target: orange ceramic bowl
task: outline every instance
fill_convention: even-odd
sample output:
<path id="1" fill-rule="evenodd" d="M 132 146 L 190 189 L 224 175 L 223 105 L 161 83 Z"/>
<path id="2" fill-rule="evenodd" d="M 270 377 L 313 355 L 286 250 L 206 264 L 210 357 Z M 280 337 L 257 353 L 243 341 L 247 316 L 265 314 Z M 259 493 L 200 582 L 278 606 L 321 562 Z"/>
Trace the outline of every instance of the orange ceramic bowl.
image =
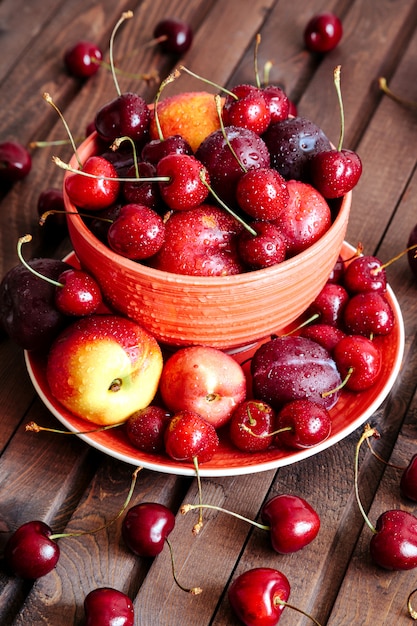
<path id="1" fill-rule="evenodd" d="M 163 344 L 174 347 L 202 344 L 233 351 L 278 332 L 296 320 L 306 309 L 323 287 L 336 262 L 345 237 L 351 205 L 351 191 L 341 200 L 337 216 L 329 230 L 314 244 L 296 256 L 269 268 L 230 276 L 214 277 L 198 277 L 169 273 L 151 268 L 116 254 L 94 236 L 79 215 L 67 215 L 69 232 L 73 247 L 82 267 L 94 275 L 101 287 L 105 298 L 111 307 L 139 323 L 148 330 Z M 80 147 L 78 152 L 82 161 L 98 151 L 94 133 Z M 64 192 L 67 213 L 73 213 L 76 209 L 67 196 Z M 77 166 L 74 158 L 71 165 Z"/>

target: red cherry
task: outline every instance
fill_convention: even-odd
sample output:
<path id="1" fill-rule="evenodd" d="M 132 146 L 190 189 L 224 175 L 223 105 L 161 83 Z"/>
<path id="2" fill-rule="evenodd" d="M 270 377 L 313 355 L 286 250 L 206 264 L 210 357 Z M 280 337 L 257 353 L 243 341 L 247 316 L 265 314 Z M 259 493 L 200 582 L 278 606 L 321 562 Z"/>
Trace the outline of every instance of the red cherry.
<path id="1" fill-rule="evenodd" d="M 151 257 L 157 253 L 163 245 L 165 238 L 165 226 L 161 217 L 152 209 L 144 205 L 134 204 L 128 204 L 121 207 L 118 215 L 114 221 L 110 226 L 107 235 L 108 243 L 112 250 L 125 257 L 134 260 L 141 260 Z"/>
<path id="2" fill-rule="evenodd" d="M 236 198 L 240 207 L 245 213 L 258 220 L 277 220 L 287 207 L 290 198 L 285 179 L 275 170 L 271 168 L 258 168 L 260 169 L 250 170 L 241 177 L 237 185 L 236 192 Z"/>
<path id="3" fill-rule="evenodd" d="M 128 547 L 134 554 L 144 557 L 154 557 L 162 551 L 165 541 L 167 537 L 173 529 L 175 524 L 175 517 L 171 510 L 161 504 L 149 502 L 142 502 L 128 510 L 122 522 L 122 535 L 125 542 Z"/>
<path id="4" fill-rule="evenodd" d="M 95 117 L 95 127 L 100 138 L 109 143 L 113 142 L 116 138 L 128 136 L 136 142 L 140 142 L 145 139 L 149 128 L 150 114 L 148 106 L 145 100 L 139 94 L 128 92 L 120 95 L 100 108 Z"/>
<path id="5" fill-rule="evenodd" d="M 230 438 L 233 444 L 239 449 L 246 452 L 258 452 L 266 449 L 272 444 L 274 436 L 272 434 L 275 428 L 275 411 L 267 403 L 254 400 L 248 400 L 239 404 L 233 412 L 230 420 L 229 431 Z"/>
<path id="6" fill-rule="evenodd" d="M 185 154 L 169 154 L 161 159 L 156 166 L 156 172 L 158 177 L 168 177 L 171 181 L 159 183 L 160 192 L 163 199 L 170 209 L 177 210 L 185 210 L 195 208 L 204 202 L 208 195 L 209 191 L 201 179 L 202 174 L 209 185 L 209 176 L 206 168 L 194 156 Z"/>
<path id="7" fill-rule="evenodd" d="M 356 186 L 362 174 L 362 163 L 360 157 L 356 152 L 346 149 L 334 149 L 321 152 L 313 156 L 310 162 L 310 171 L 311 181 L 314 187 L 327 199 L 343 197 Z"/>
<path id="8" fill-rule="evenodd" d="M 333 350 L 333 355 L 342 378 L 345 380 L 345 387 L 353 391 L 363 391 L 370 388 L 376 381 L 380 373 L 382 365 L 382 357 L 380 349 L 367 337 L 360 335 L 347 335 L 338 342 Z"/>
<path id="9" fill-rule="evenodd" d="M 149 405 L 149 406 L 136 412 L 130 416 L 126 423 L 126 430 L 128 438 L 136 448 L 151 453 L 156 452 L 160 452 L 164 450 L 164 433 L 171 416 L 165 409 L 155 405 Z"/>
<path id="10" fill-rule="evenodd" d="M 269 222 L 256 221 L 250 224 L 257 234 L 254 236 L 245 229 L 238 235 L 237 246 L 239 255 L 244 264 L 253 270 L 265 268 L 285 260 L 287 251 L 286 240 L 279 227 Z"/>
<path id="11" fill-rule="evenodd" d="M 395 321 L 393 310 L 389 302 L 382 293 L 375 292 L 359 293 L 351 297 L 345 306 L 343 314 L 344 323 L 349 333 L 354 334 L 361 334 L 366 336 L 377 335 L 387 335 L 392 331 Z"/>
<path id="12" fill-rule="evenodd" d="M 225 126 L 236 126 L 248 129 L 260 135 L 265 132 L 271 121 L 271 114 L 262 89 L 258 88 L 253 85 L 242 84 L 234 87 L 228 95 L 226 96 L 222 111 L 222 117 Z"/>
<path id="13" fill-rule="evenodd" d="M 92 177 L 76 173 L 66 176 L 64 184 L 66 192 L 71 200 L 77 207 L 90 211 L 94 211 L 106 208 L 116 202 L 119 193 L 120 183 L 116 180 L 106 180 L 108 179 L 117 179 L 117 173 L 113 165 L 106 159 L 100 156 L 90 156 L 84 164 L 82 171 Z"/>
<path id="14" fill-rule="evenodd" d="M 126 178 L 132 177 L 132 181 L 124 181 L 122 190 L 125 200 L 129 203 L 144 205 L 156 210 L 160 203 L 161 199 L 158 183 L 139 180 L 142 178 L 156 178 L 156 169 L 153 164 L 143 161 L 137 164 L 139 179 L 136 178 L 136 169 L 133 164 L 126 172 Z"/>
<path id="15" fill-rule="evenodd" d="M 409 266 L 414 276 L 417 278 L 417 248 L 409 250 L 407 255 Z M 417 224 L 411 231 L 409 235 L 408 243 L 407 244 L 407 248 L 417 245 Z"/>
<path id="16" fill-rule="evenodd" d="M 183 154 L 192 155 L 193 153 L 192 149 L 188 142 L 181 135 L 173 135 L 163 139 L 154 139 L 149 141 L 142 147 L 141 158 L 145 161 L 154 165 L 155 165 L 164 157 L 170 154 Z"/>
<path id="17" fill-rule="evenodd" d="M 24 146 L 15 141 L 7 141 L 0 143 L 0 184 L 2 187 L 20 180 L 26 177 L 30 172 L 32 165 L 32 159 L 30 154 Z"/>
<path id="18" fill-rule="evenodd" d="M 100 287 L 94 278 L 83 270 L 69 269 L 60 274 L 58 281 L 62 286 L 57 287 L 55 294 L 55 304 L 58 310 L 67 315 L 78 316 L 88 315 L 95 312 L 102 302 L 102 297 Z"/>
<path id="19" fill-rule="evenodd" d="M 274 497 L 267 502 L 263 507 L 261 513 L 262 521 L 270 526 L 270 534 L 272 546 L 275 551 L 281 554 L 286 554 L 295 552 L 303 548 L 316 538 L 320 528 L 320 519 L 317 513 L 305 499 L 294 495 L 281 494 Z"/>
<path id="20" fill-rule="evenodd" d="M 263 88 L 263 94 L 271 116 L 271 124 L 287 118 L 290 112 L 290 102 L 287 95 L 280 87 L 273 85 L 269 85 Z"/>
<path id="21" fill-rule="evenodd" d="M 107 587 L 94 589 L 86 596 L 84 602 L 84 608 L 86 616 L 85 626 L 117 626 L 134 626 L 134 607 L 130 598 L 123 593 L 115 589 Z"/>
<path id="22" fill-rule="evenodd" d="M 165 449 L 167 453 L 172 459 L 182 461 L 186 460 L 190 461 L 196 458 L 199 463 L 207 462 L 214 456 L 219 444 L 218 436 L 214 427 L 197 413 L 185 410 L 175 414 L 169 423 L 165 433 Z"/>
<path id="23" fill-rule="evenodd" d="M 301 329 L 300 336 L 308 338 L 315 341 L 325 348 L 331 353 L 336 344 L 345 336 L 344 331 L 333 325 L 317 323 Z"/>
<path id="24" fill-rule="evenodd" d="M 7 565 L 15 575 L 25 579 L 36 579 L 42 577 L 54 569 L 59 559 L 60 551 L 58 544 L 50 538 L 52 534 L 52 530 L 48 525 L 41 521 L 32 521 L 24 524 L 17 529 L 7 541 L 4 551 L 4 555 Z"/>
<path id="25" fill-rule="evenodd" d="M 400 485 L 400 491 L 402 496 L 414 501 L 417 501 L 417 453 L 412 456 L 412 457 L 409 463 L 403 472 L 401 476 Z"/>
<path id="26" fill-rule="evenodd" d="M 309 400 L 301 399 L 289 402 L 278 412 L 276 422 L 276 430 L 279 431 L 276 436 L 277 443 L 291 449 L 303 449 L 312 447 L 324 441 L 330 436 L 332 428 L 332 421 L 328 410 L 324 407 Z"/>
<path id="27" fill-rule="evenodd" d="M 380 515 L 375 526 L 375 532 L 372 537 L 370 543 L 370 551 L 373 561 L 379 566 L 389 570 L 408 570 L 417 567 L 417 518 L 409 512 L 401 510 L 389 510 Z"/>
<path id="28" fill-rule="evenodd" d="M 319 316 L 318 321 L 323 324 L 338 326 L 341 321 L 344 308 L 349 299 L 349 295 L 344 287 L 338 284 L 327 282 L 308 309 L 308 315 L 318 314 Z"/>
<path id="29" fill-rule="evenodd" d="M 171 18 L 167 18 L 158 22 L 154 30 L 153 34 L 155 38 L 160 40 L 159 45 L 164 52 L 179 55 L 184 54 L 191 46 L 193 39 L 193 35 L 191 27 L 186 22 Z"/>
<path id="30" fill-rule="evenodd" d="M 304 32 L 304 39 L 306 47 L 313 52 L 325 53 L 331 51 L 337 46 L 341 39 L 343 34 L 343 29 L 341 21 L 334 13 L 326 12 L 313 16 L 308 23 Z"/>
<path id="31" fill-rule="evenodd" d="M 275 626 L 279 621 L 286 602 L 290 594 L 290 584 L 285 575 L 277 570 L 270 568 L 255 568 L 246 571 L 235 579 L 231 584 L 228 591 L 228 598 L 234 612 L 245 626 Z"/>
<path id="32" fill-rule="evenodd" d="M 69 73 L 73 76 L 79 78 L 87 78 L 93 75 L 98 71 L 102 57 L 102 53 L 100 49 L 95 43 L 87 41 L 80 41 L 67 50 L 64 55 L 64 62 Z"/>
<path id="33" fill-rule="evenodd" d="M 345 287 L 351 294 L 370 291 L 374 291 L 382 293 L 386 292 L 387 281 L 385 268 L 382 266 L 382 262 L 376 257 L 369 255 L 355 257 L 345 268 L 343 279 L 343 283 Z"/>

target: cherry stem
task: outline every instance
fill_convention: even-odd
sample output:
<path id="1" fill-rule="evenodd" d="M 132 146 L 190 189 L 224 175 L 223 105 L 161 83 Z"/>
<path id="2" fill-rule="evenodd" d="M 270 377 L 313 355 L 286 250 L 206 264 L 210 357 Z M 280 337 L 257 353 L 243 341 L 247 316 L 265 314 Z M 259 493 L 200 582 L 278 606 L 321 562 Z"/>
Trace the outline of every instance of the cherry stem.
<path id="1" fill-rule="evenodd" d="M 341 122 L 339 142 L 336 150 L 341 151 L 343 143 L 344 137 L 345 127 L 344 110 L 342 96 L 341 92 L 340 79 L 341 67 L 339 64 L 334 70 L 334 82 L 338 99 L 339 105 Z"/>
<path id="2" fill-rule="evenodd" d="M 377 267 L 372 269 L 370 273 L 373 275 L 376 275 L 406 254 L 411 251 L 417 248 L 417 244 L 408 247 L 395 256 L 385 263 Z M 417 251 L 416 254 L 417 256 Z"/>
<path id="3" fill-rule="evenodd" d="M 283 606 L 284 607 L 294 610 L 308 618 L 317 626 L 321 626 L 321 624 L 312 616 L 306 612 L 299 608 L 283 600 L 277 596 L 273 600 L 275 605 Z"/>
<path id="4" fill-rule="evenodd" d="M 270 60 L 264 64 L 263 75 L 263 82 L 264 86 L 265 86 L 269 85 L 270 79 L 270 74 L 273 64 Z"/>
<path id="5" fill-rule="evenodd" d="M 379 77 L 379 88 L 389 97 L 394 101 L 404 106 L 413 108 L 417 108 L 417 102 L 408 100 L 402 98 L 397 95 L 388 87 L 387 82 L 385 77 Z"/>
<path id="6" fill-rule="evenodd" d="M 367 424 L 356 446 L 355 455 L 355 463 L 354 467 L 355 471 L 354 481 L 355 487 L 355 494 L 358 505 L 361 513 L 366 523 L 372 532 L 375 534 L 377 533 L 376 529 L 369 519 L 362 505 L 359 495 L 358 479 L 359 467 L 359 451 L 361 446 L 364 441 L 370 437 L 378 437 L 379 435 L 378 431 Z"/>
<path id="7" fill-rule="evenodd" d="M 259 46 L 261 42 L 261 35 L 258 33 L 256 36 L 254 51 L 254 66 L 255 76 L 256 86 L 261 89 L 260 77 L 259 79 L 258 58 L 258 54 Z"/>
<path id="8" fill-rule="evenodd" d="M 21 262 L 32 274 L 56 287 L 61 288 L 65 286 L 63 284 L 48 277 L 40 273 L 30 266 L 23 257 L 22 252 L 22 245 L 31 241 L 32 237 L 29 233 L 24 236 L 19 238 L 17 245 L 17 253 L 19 258 Z"/>
<path id="9" fill-rule="evenodd" d="M 223 508 L 216 505 L 204 504 L 200 503 L 195 505 L 191 504 L 187 504 L 183 505 L 180 509 L 181 514 L 185 515 L 187 513 L 192 510 L 205 508 L 206 509 L 216 510 L 217 511 L 228 514 L 242 521 L 244 521 L 262 530 L 270 531 L 270 527 L 245 517 L 240 514 Z"/>
<path id="10" fill-rule="evenodd" d="M 225 204 L 217 194 L 207 182 L 204 170 L 200 170 L 200 178 L 202 182 L 217 201 L 225 210 L 250 232 L 253 236 L 257 236 L 257 232 L 229 207 Z"/>
<path id="11" fill-rule="evenodd" d="M 339 385 L 338 385 L 333 389 L 321 393 L 321 397 L 325 398 L 329 396 L 343 388 L 346 384 L 353 373 L 354 369 L 353 367 L 349 367 L 349 368 L 345 377 Z"/>
<path id="12" fill-rule="evenodd" d="M 52 159 L 55 164 L 62 169 L 69 171 L 75 174 L 83 175 L 83 176 L 95 179 L 118 182 L 132 182 L 138 180 L 141 182 L 170 182 L 172 178 L 165 176 L 147 178 L 149 177 L 141 177 L 137 178 L 133 177 L 109 177 L 98 175 L 93 174 L 79 170 L 74 168 L 69 164 L 62 161 L 59 157 L 53 156 Z"/>
<path id="13" fill-rule="evenodd" d="M 247 425 L 242 423 L 239 428 L 243 431 L 247 432 L 253 436 L 253 437 L 260 438 L 264 438 L 274 436 L 283 432 L 290 431 L 294 430 L 293 429 L 292 427 L 288 426 L 271 432 L 259 434 L 253 432 Z M 256 425 L 256 420 L 255 423 Z"/>
<path id="14" fill-rule="evenodd" d="M 43 148 L 53 146 L 73 145 L 71 139 L 67 138 L 68 139 L 63 139 L 47 141 L 33 141 L 28 144 L 28 147 L 33 149 L 36 148 Z M 81 137 L 77 140 L 80 142 L 84 140 L 85 136 Z"/>
<path id="15" fill-rule="evenodd" d="M 280 336 L 282 337 L 286 337 L 291 335 L 300 330 L 306 326 L 307 326 L 316 320 L 320 317 L 320 313 L 314 313 L 307 319 L 299 324 L 297 327 L 282 335 Z"/>
<path id="16" fill-rule="evenodd" d="M 193 72 L 184 66 L 182 64 L 179 68 L 179 69 L 184 71 L 190 75 L 214 87 L 230 96 L 236 100 L 238 100 L 238 96 L 231 91 L 209 80 Z"/>
<path id="17" fill-rule="evenodd" d="M 155 81 L 155 82 L 159 81 L 159 74 L 157 70 L 153 70 L 147 73 L 136 74 L 136 73 L 127 72 L 118 68 L 113 68 L 116 73 L 125 77 L 143 80 L 148 83 Z M 91 57 L 91 62 L 101 66 L 110 71 L 112 68 L 111 64 L 104 61 L 100 61 L 94 57 Z"/>
<path id="18" fill-rule="evenodd" d="M 94 533 L 98 532 L 107 528 L 119 519 L 124 512 L 128 506 L 132 497 L 136 483 L 138 474 L 143 468 L 139 465 L 134 471 L 132 475 L 131 483 L 129 491 L 123 505 L 114 518 L 107 522 L 101 526 L 91 531 L 83 531 L 66 533 L 51 535 L 50 538 L 52 540 L 68 537 L 76 537 Z"/>
<path id="19" fill-rule="evenodd" d="M 121 16 L 115 26 L 111 34 L 109 47 L 110 65 L 111 70 L 113 79 L 118 96 L 120 96 L 121 92 L 116 75 L 114 63 L 113 46 L 114 48 L 114 39 L 117 31 L 121 25 L 124 21 L 133 17 L 133 13 L 130 9 L 129 11 L 123 12 Z"/>
<path id="20" fill-rule="evenodd" d="M 168 537 L 164 538 L 168 546 L 170 553 L 171 564 L 172 572 L 173 577 L 176 584 L 181 590 L 192 595 L 198 595 L 202 593 L 202 589 L 199 587 L 185 588 L 179 581 L 175 570 L 174 555 L 173 548 L 171 543 Z"/>
<path id="21" fill-rule="evenodd" d="M 123 136 L 115 139 L 110 147 L 111 150 L 115 152 L 120 146 L 124 141 L 129 141 L 132 146 L 134 165 L 136 178 L 138 179 L 140 178 L 138 166 L 137 152 L 135 143 L 131 137 L 127 136 Z"/>
<path id="22" fill-rule="evenodd" d="M 53 100 L 49 93 L 45 92 L 43 94 L 43 99 L 54 108 L 61 120 L 67 133 L 70 142 L 80 168 L 82 168 L 82 163 L 78 154 L 76 145 L 68 125 L 62 113 L 53 101 Z"/>
<path id="23" fill-rule="evenodd" d="M 247 169 L 239 158 L 232 146 L 226 132 L 223 121 L 222 114 L 222 105 L 220 96 L 216 95 L 215 98 L 216 108 L 219 120 L 220 128 L 224 139 L 229 148 L 240 167 L 245 174 Z"/>
<path id="24" fill-rule="evenodd" d="M 409 595 L 407 599 L 407 606 L 408 612 L 410 616 L 413 620 L 417 620 L 417 612 L 412 606 L 412 600 L 414 595 L 417 591 L 417 589 L 414 589 Z"/>
<path id="25" fill-rule="evenodd" d="M 40 226 L 43 226 L 50 215 L 56 214 L 75 215 L 88 218 L 93 218 L 96 220 L 107 222 L 112 224 L 114 220 L 100 216 L 94 216 L 90 214 L 85 213 L 81 213 L 77 211 L 55 210 L 48 210 L 41 215 L 38 222 Z"/>
<path id="26" fill-rule="evenodd" d="M 161 83 L 156 95 L 154 102 L 154 117 L 158 135 L 160 141 L 163 141 L 164 139 L 157 110 L 160 97 L 163 89 L 169 84 L 175 80 L 180 76 L 180 72 L 177 68 L 165 78 Z"/>
<path id="27" fill-rule="evenodd" d="M 367 444 L 370 451 L 373 455 L 376 458 L 382 463 L 387 466 L 399 470 L 403 471 L 407 468 L 403 466 L 399 466 L 383 459 L 372 447 L 370 442 L 368 438 L 367 440 Z"/>
<path id="28" fill-rule="evenodd" d="M 39 426 L 36 422 L 32 421 L 27 423 L 25 427 L 25 431 L 30 432 L 35 432 L 37 433 L 42 431 L 49 432 L 66 435 L 81 435 L 99 432 L 105 431 L 114 428 L 122 426 L 126 422 L 121 422 L 113 424 L 109 424 L 98 428 L 82 431 L 75 431 L 77 432 L 66 430 L 68 431 L 46 427 Z"/>
<path id="29" fill-rule="evenodd" d="M 198 458 L 193 456 L 193 463 L 195 468 L 197 481 L 198 490 L 199 504 L 197 508 L 199 508 L 199 515 L 198 522 L 194 526 L 192 531 L 194 535 L 197 535 L 200 531 L 203 525 L 203 518 L 202 511 L 203 507 L 202 500 L 202 493 L 201 480 L 199 470 Z"/>

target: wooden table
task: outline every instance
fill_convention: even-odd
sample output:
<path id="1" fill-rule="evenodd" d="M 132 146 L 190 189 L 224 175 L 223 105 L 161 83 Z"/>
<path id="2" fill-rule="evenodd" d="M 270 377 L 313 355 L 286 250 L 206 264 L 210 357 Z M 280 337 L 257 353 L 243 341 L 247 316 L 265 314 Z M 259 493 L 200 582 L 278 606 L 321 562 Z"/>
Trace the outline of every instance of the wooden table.
<path id="1" fill-rule="evenodd" d="M 405 247 L 415 221 L 417 113 L 392 101 L 379 91 L 378 77 L 385 76 L 393 89 L 410 100 L 417 100 L 417 2 L 413 0 L 309 0 L 160 0 L 128 1 L 0 0 L 0 140 L 13 139 L 23 142 L 63 138 L 63 127 L 56 114 L 41 98 L 47 90 L 63 111 L 71 129 L 82 134 L 98 108 L 115 95 L 111 75 L 103 68 L 90 80 L 83 83 L 66 75 L 62 60 L 64 49 L 80 39 L 94 39 L 108 53 L 109 34 L 123 10 L 132 9 L 135 17 L 122 28 L 115 43 L 116 57 L 127 74 L 118 76 L 123 90 L 136 90 L 151 102 L 157 88 L 131 75 L 156 69 L 163 78 L 178 62 L 146 44 L 156 23 L 163 15 L 186 19 L 195 30 L 194 44 L 182 61 L 192 70 L 226 86 L 253 81 L 253 53 L 256 34 L 260 32 L 259 67 L 272 60 L 271 81 L 283 85 L 300 113 L 319 124 L 335 144 L 339 136 L 339 112 L 332 79 L 333 68 L 340 63 L 346 119 L 345 147 L 357 150 L 363 161 L 364 173 L 354 193 L 347 240 L 386 261 Z M 120 536 L 121 520 L 99 533 L 60 540 L 61 556 L 56 570 L 31 585 L 0 571 L 0 621 L 2 625 L 83 624 L 83 599 L 91 589 L 109 584 L 134 598 L 137 624 L 164 626 L 237 624 L 227 600 L 226 588 L 239 573 L 256 566 L 272 566 L 286 573 L 292 587 L 291 600 L 325 625 L 409 625 L 406 598 L 416 584 L 416 572 L 389 572 L 372 565 L 369 554 L 370 531 L 364 524 L 354 496 L 354 451 L 360 430 L 314 457 L 290 466 L 244 476 L 203 479 L 204 499 L 256 519 L 264 500 L 279 492 L 295 493 L 307 499 L 321 515 L 321 529 L 317 539 L 300 553 L 282 557 L 272 552 L 265 534 L 229 516 L 207 512 L 200 536 L 193 538 L 190 531 L 196 517 L 179 515 L 172 535 L 178 576 L 185 585 L 201 585 L 203 593 L 195 597 L 182 593 L 173 583 L 167 549 L 152 561 L 135 558 L 127 551 Z M 46 426 L 58 425 L 35 393 L 25 367 L 23 351 L 3 336 L 0 345 L 0 489 L 2 541 L 23 522 L 41 518 L 57 532 L 95 528 L 116 514 L 125 500 L 133 467 L 92 449 L 76 437 L 26 433 L 25 424 L 32 419 Z M 382 457 L 404 466 L 416 450 L 417 318 L 416 285 L 404 257 L 388 268 L 389 280 L 402 308 L 406 334 L 403 367 L 388 398 L 370 420 L 383 435 L 374 445 Z M 3 194 L 0 210 L 0 275 L 17 263 L 16 238 L 30 231 L 35 239 L 25 254 L 61 257 L 71 249 L 70 241 L 45 241 L 37 224 L 36 201 L 43 188 L 61 185 L 62 172 L 52 165 L 50 148 L 33 150 L 33 169 L 28 177 Z M 416 505 L 399 497 L 399 471 L 380 462 L 367 449 L 362 451 L 359 478 L 363 503 L 373 521 L 389 507 L 415 511 Z M 140 474 L 131 504 L 146 500 L 161 502 L 177 511 L 182 503 L 196 500 L 195 479 L 144 470 Z M 337 49 L 322 58 L 311 54 L 303 48 L 302 31 L 308 19 L 318 11 L 334 9 L 342 17 L 345 37 Z M 191 76 L 184 75 L 169 88 L 171 93 L 201 88 Z M 309 624 L 309 620 L 287 609 L 281 619 L 282 625 Z M 71 148 L 62 145 L 53 151 L 67 159 Z"/>

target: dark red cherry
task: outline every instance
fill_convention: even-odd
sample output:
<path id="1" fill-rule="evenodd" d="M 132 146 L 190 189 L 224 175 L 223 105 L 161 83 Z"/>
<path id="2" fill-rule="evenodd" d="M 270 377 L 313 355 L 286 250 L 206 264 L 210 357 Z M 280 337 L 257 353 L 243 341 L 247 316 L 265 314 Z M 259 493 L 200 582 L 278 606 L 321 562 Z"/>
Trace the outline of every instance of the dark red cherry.
<path id="1" fill-rule="evenodd" d="M 95 126 L 100 138 L 110 143 L 119 137 L 127 136 L 136 142 L 141 142 L 146 138 L 149 127 L 150 117 L 149 109 L 147 103 L 139 94 L 128 92 L 120 95 L 100 108 L 95 117 Z"/>
<path id="2" fill-rule="evenodd" d="M 378 378 L 382 367 L 382 355 L 380 350 L 375 343 L 367 337 L 360 335 L 347 335 L 338 342 L 334 348 L 332 353 L 342 378 L 345 382 L 345 387 L 353 391 L 363 391 L 372 387 Z"/>
<path id="3" fill-rule="evenodd" d="M 308 309 L 308 315 L 319 314 L 318 322 L 335 326 L 337 326 L 341 323 L 343 311 L 349 299 L 348 293 L 344 287 L 339 284 L 327 282 Z"/>
<path id="4" fill-rule="evenodd" d="M 85 271 L 76 269 L 67 269 L 58 278 L 58 283 L 62 284 L 57 288 L 55 294 L 55 304 L 58 310 L 67 315 L 76 316 L 82 316 L 94 313 L 102 303 L 101 289 L 95 279 Z"/>
<path id="5" fill-rule="evenodd" d="M 134 607 L 130 598 L 123 593 L 115 589 L 107 587 L 93 589 L 85 598 L 84 603 L 84 609 L 86 617 L 85 626 L 134 626 Z"/>
<path id="6" fill-rule="evenodd" d="M 30 172 L 32 165 L 32 159 L 30 154 L 26 148 L 21 144 L 15 141 L 6 141 L 1 143 L 0 144 L 0 184 L 2 187 L 13 183 L 26 177 Z"/>
<path id="7" fill-rule="evenodd" d="M 270 536 L 273 549 L 280 554 L 289 554 L 300 550 L 316 538 L 320 528 L 320 519 L 318 514 L 306 500 L 296 495 L 281 494 L 269 499 L 262 508 L 261 515 L 262 521 L 270 526 Z"/>
<path id="8" fill-rule="evenodd" d="M 274 436 L 272 433 L 275 429 L 275 411 L 267 403 L 255 400 L 248 400 L 239 404 L 234 410 L 231 417 L 229 427 L 229 432 L 231 440 L 236 447 L 241 450 L 247 452 L 258 452 L 266 449 L 272 444 Z"/>
<path id="9" fill-rule="evenodd" d="M 287 118 L 290 112 L 290 102 L 288 97 L 284 90 L 277 86 L 273 85 L 269 85 L 262 89 L 264 97 L 271 116 L 271 123 L 283 120 Z"/>
<path id="10" fill-rule="evenodd" d="M 276 430 L 281 432 L 276 433 L 276 441 L 278 445 L 283 445 L 288 448 L 293 449 L 303 449 L 312 447 L 324 441 L 330 436 L 332 428 L 332 421 L 329 413 L 326 408 L 314 402 L 304 399 L 289 402 L 278 412 L 276 422 Z"/>
<path id="11" fill-rule="evenodd" d="M 64 62 L 68 72 L 73 76 L 79 78 L 87 78 L 93 75 L 98 71 L 102 57 L 102 51 L 95 43 L 88 41 L 79 41 L 65 52 L 64 57 Z"/>
<path id="12" fill-rule="evenodd" d="M 394 313 L 390 304 L 383 293 L 376 292 L 366 292 L 356 294 L 349 299 L 344 309 L 343 315 L 343 319 L 345 326 L 349 333 L 368 336 L 375 335 L 387 335 L 392 331 L 395 321 Z"/>
<path id="13" fill-rule="evenodd" d="M 417 279 L 417 248 L 412 248 L 414 249 L 408 251 L 408 255 L 407 255 L 409 266 L 413 274 Z M 411 231 L 408 239 L 407 248 L 417 245 L 417 224 Z"/>
<path id="14" fill-rule="evenodd" d="M 163 451 L 164 447 L 164 436 L 165 430 L 171 417 L 169 413 L 161 407 L 154 405 L 150 405 L 134 413 L 130 416 L 126 423 L 126 431 L 129 439 L 136 448 L 150 453 Z"/>
<path id="15" fill-rule="evenodd" d="M 345 149 L 327 150 L 314 155 L 310 162 L 310 171 L 311 181 L 315 188 L 325 197 L 329 199 L 335 198 L 339 198 L 345 195 L 357 185 L 362 173 L 362 163 L 358 154 L 351 150 Z"/>
<path id="16" fill-rule="evenodd" d="M 313 52 L 325 53 L 331 51 L 337 46 L 341 39 L 343 34 L 343 29 L 341 21 L 334 13 L 326 12 L 313 16 L 308 22 L 304 32 L 304 39 L 306 47 Z"/>
<path id="17" fill-rule="evenodd" d="M 402 510 L 390 510 L 381 514 L 377 521 L 375 528 L 376 532 L 373 535 L 370 542 L 370 551 L 373 561 L 381 567 L 388 570 L 409 570 L 417 567 L 417 518 L 409 512 Z"/>
<path id="18" fill-rule="evenodd" d="M 120 255 L 133 260 L 142 260 L 153 256 L 159 251 L 165 240 L 165 225 L 161 217 L 152 209 L 144 205 L 136 204 L 127 204 L 122 206 L 115 221 L 110 225 L 107 236 L 109 247 Z"/>
<path id="19" fill-rule="evenodd" d="M 155 38 L 160 40 L 159 45 L 164 52 L 179 55 L 184 54 L 191 46 L 193 39 L 193 35 L 191 27 L 185 22 L 171 18 L 167 18 L 158 22 L 154 30 L 153 34 Z"/>
<path id="20" fill-rule="evenodd" d="M 185 410 L 175 414 L 169 423 L 165 433 L 165 450 L 170 457 L 175 460 L 186 460 L 191 461 L 196 458 L 201 463 L 211 460 L 217 450 L 219 443 L 218 436 L 213 425 L 194 412 Z"/>
<path id="21" fill-rule="evenodd" d="M 382 293 L 386 292 L 387 281 L 385 268 L 382 266 L 382 262 L 376 257 L 369 255 L 366 255 L 357 257 L 350 262 L 345 269 L 343 281 L 344 286 L 351 294 L 363 292 L 374 291 Z"/>
<path id="22" fill-rule="evenodd" d="M 32 521 L 24 524 L 17 529 L 7 541 L 4 551 L 5 560 L 7 565 L 14 574 L 22 578 L 31 580 L 39 578 L 49 573 L 56 565 L 59 559 L 60 551 L 58 544 L 50 538 L 52 531 L 48 525 L 41 521 Z"/>
<path id="23" fill-rule="evenodd" d="M 326 349 L 331 353 L 336 344 L 345 336 L 344 331 L 333 325 L 319 322 L 312 324 L 301 329 L 299 335 L 314 340 Z"/>
<path id="24" fill-rule="evenodd" d="M 123 519 L 122 526 L 122 535 L 125 542 L 128 547 L 134 554 L 144 557 L 154 557 L 162 551 L 165 541 L 167 537 L 173 529 L 175 524 L 175 517 L 172 511 L 165 506 L 161 504 L 150 502 L 143 502 L 130 508 Z"/>

